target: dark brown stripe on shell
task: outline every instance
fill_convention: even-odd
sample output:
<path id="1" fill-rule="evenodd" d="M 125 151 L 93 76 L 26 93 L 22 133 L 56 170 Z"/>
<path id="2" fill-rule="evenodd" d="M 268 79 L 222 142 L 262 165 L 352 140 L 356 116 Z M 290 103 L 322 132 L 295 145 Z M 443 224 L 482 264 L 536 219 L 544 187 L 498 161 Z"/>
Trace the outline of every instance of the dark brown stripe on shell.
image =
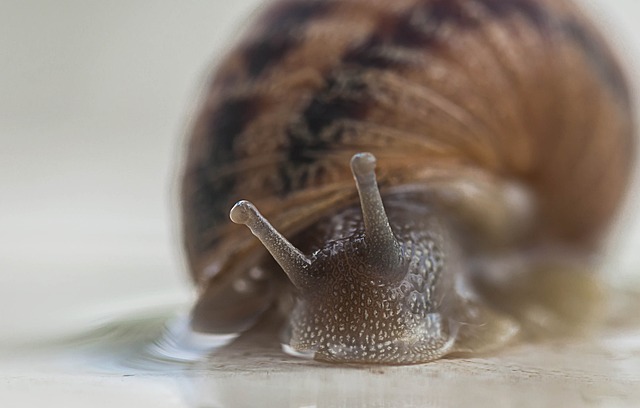
<path id="1" fill-rule="evenodd" d="M 259 31 L 254 41 L 247 45 L 243 51 L 249 75 L 254 78 L 259 76 L 268 68 L 277 63 L 288 53 L 295 49 L 303 40 L 302 32 L 309 21 L 324 15 L 331 9 L 331 3 L 324 1 L 304 1 L 296 0 L 281 3 L 269 12 L 262 20 L 265 28 Z"/>
<path id="2" fill-rule="evenodd" d="M 227 223 L 231 196 L 235 182 L 233 172 L 227 172 L 223 177 L 218 176 L 222 171 L 231 168 L 236 160 L 234 152 L 234 141 L 238 136 L 260 111 L 260 100 L 254 97 L 236 96 L 224 100 L 210 113 L 204 115 L 208 120 L 203 131 L 207 133 L 206 140 L 211 141 L 206 157 L 193 171 L 189 177 L 193 179 L 192 183 L 198 187 L 188 198 L 188 206 L 185 210 L 185 222 L 191 222 L 190 227 L 197 237 L 194 241 L 198 246 L 197 250 L 205 250 L 213 244 L 215 238 L 207 235 L 220 223 Z M 195 215 L 198 219 L 189 219 Z"/>
<path id="3" fill-rule="evenodd" d="M 622 103 L 628 108 L 631 103 L 631 97 L 628 84 L 622 71 L 620 66 L 616 64 L 614 58 L 604 44 L 597 38 L 583 25 L 576 21 L 571 19 L 564 20 L 560 27 L 565 36 L 573 42 L 583 53 L 600 78 L 602 82 L 608 86 Z"/>
<path id="4" fill-rule="evenodd" d="M 340 65 L 327 74 L 325 80 L 326 86 L 315 94 L 306 108 L 302 110 L 299 121 L 291 125 L 288 130 L 289 147 L 287 160 L 280 166 L 279 174 L 282 181 L 281 195 L 286 195 L 297 189 L 305 186 L 311 166 L 329 152 L 341 136 L 339 122 L 347 119 L 356 120 L 366 118 L 368 111 L 375 102 L 367 90 L 367 85 L 362 78 L 362 72 L 368 69 L 402 69 L 412 62 L 405 57 L 407 53 L 387 52 L 394 49 L 436 49 L 447 44 L 441 42 L 442 26 L 447 25 L 466 30 L 474 29 L 482 23 L 477 17 L 470 14 L 465 2 L 460 0 L 434 0 L 420 3 L 406 12 L 398 15 L 383 14 L 373 34 L 360 44 L 348 49 L 342 57 Z M 482 6 L 490 16 L 503 19 L 518 13 L 540 29 L 549 24 L 545 12 L 537 3 L 529 0 L 471 0 Z"/>
<path id="5" fill-rule="evenodd" d="M 531 24 L 541 29 L 549 28 L 549 21 L 551 17 L 539 2 L 534 0 L 474 0 L 483 6 L 494 18 L 501 19 L 505 19 L 517 14 L 525 18 Z"/>
<path id="6" fill-rule="evenodd" d="M 346 119 L 356 120 L 366 117 L 371 101 L 368 92 L 368 87 L 359 70 L 340 70 L 327 78 L 325 87 L 315 94 L 309 103 L 303 110 L 298 120 L 290 125 L 287 132 L 289 142 L 287 160 L 280 167 L 279 173 L 283 183 L 281 194 L 285 195 L 304 185 L 307 181 L 309 166 L 331 149 L 339 142 L 342 134 L 340 126 L 340 122 Z"/>
<path id="7" fill-rule="evenodd" d="M 377 30 L 365 41 L 348 52 L 344 58 L 344 62 L 374 68 L 386 69 L 392 67 L 401 67 L 411 62 L 398 53 L 389 51 L 395 49 L 435 49 L 444 45 L 441 38 L 444 25 L 461 30 L 470 30 L 476 28 L 483 22 L 471 14 L 468 6 L 470 1 L 474 1 L 484 9 L 489 16 L 498 19 L 505 19 L 517 14 L 521 15 L 533 25 L 542 31 L 548 27 L 548 16 L 538 3 L 528 0 L 471 0 L 467 1 L 455 0 L 435 0 L 422 3 L 399 16 L 388 16 L 382 19 Z"/>
<path id="8" fill-rule="evenodd" d="M 357 73 L 369 69 L 403 69 L 413 64 L 408 52 L 388 52 L 392 50 L 406 51 L 430 49 L 435 52 L 446 44 L 441 37 L 445 25 L 460 30 L 473 30 L 483 23 L 478 16 L 470 13 L 469 3 L 474 3 L 485 11 L 484 16 L 500 20 L 518 16 L 529 22 L 545 37 L 560 34 L 572 41 L 582 49 L 593 68 L 608 87 L 628 104 L 629 99 L 628 88 L 623 75 L 601 42 L 591 37 L 587 28 L 572 20 L 564 20 L 564 16 L 554 15 L 536 0 L 434 0 L 421 3 L 401 15 L 384 15 L 370 37 L 345 52 L 340 65 L 328 74 L 327 86 L 316 94 L 301 115 L 301 125 L 293 126 L 289 131 L 290 149 L 287 163 L 283 164 L 280 172 L 284 184 L 282 193 L 286 194 L 303 185 L 306 180 L 305 166 L 310 166 L 322 158 L 340 136 L 338 130 L 329 135 L 325 131 L 340 120 L 365 118 L 372 103 L 366 96 L 366 84 L 357 78 Z M 347 72 L 350 69 L 352 73 L 346 86 L 342 84 L 337 89 L 336 72 Z"/>

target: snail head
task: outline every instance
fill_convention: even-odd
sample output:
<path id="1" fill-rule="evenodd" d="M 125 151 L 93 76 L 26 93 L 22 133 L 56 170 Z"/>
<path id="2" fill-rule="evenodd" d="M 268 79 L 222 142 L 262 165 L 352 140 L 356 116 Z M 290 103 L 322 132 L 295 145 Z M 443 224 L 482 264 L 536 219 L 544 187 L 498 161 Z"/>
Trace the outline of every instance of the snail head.
<path id="1" fill-rule="evenodd" d="M 450 352 L 455 339 L 455 328 L 443 316 L 440 295 L 445 292 L 446 279 L 441 279 L 445 255 L 436 234 L 429 230 L 428 225 L 405 211 L 400 211 L 394 222 L 395 232 L 392 228 L 379 191 L 375 174 L 376 157 L 369 153 L 360 153 L 353 156 L 351 166 L 360 198 L 360 213 L 357 218 L 360 228 L 354 229 L 351 235 L 338 239 L 331 239 L 310 255 L 304 254 L 283 237 L 258 211 L 249 201 L 240 201 L 231 210 L 230 217 L 233 222 L 246 225 L 277 261 L 298 291 L 298 299 L 290 318 L 290 348 L 292 352 L 312 355 L 317 359 L 338 362 L 403 364 L 434 360 Z"/>

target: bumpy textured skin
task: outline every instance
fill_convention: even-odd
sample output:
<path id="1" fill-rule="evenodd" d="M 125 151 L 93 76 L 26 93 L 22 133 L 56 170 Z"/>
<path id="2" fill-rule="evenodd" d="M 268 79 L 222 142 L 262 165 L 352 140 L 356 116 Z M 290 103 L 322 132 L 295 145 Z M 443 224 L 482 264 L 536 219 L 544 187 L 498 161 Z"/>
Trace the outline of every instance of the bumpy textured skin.
<path id="1" fill-rule="evenodd" d="M 312 264 L 316 257 L 322 268 L 299 296 L 298 302 L 291 315 L 291 336 L 289 343 L 296 351 L 313 351 L 316 358 L 332 361 L 368 362 L 400 364 L 434 360 L 450 352 L 454 343 L 447 330 L 457 330 L 441 319 L 452 318 L 456 313 L 451 310 L 443 311 L 455 301 L 443 306 L 443 294 L 454 294 L 454 275 L 450 248 L 444 248 L 450 239 L 438 221 L 430 215 L 428 207 L 417 211 L 396 200 L 388 200 L 386 207 L 396 236 L 401 245 L 404 264 L 401 280 L 387 278 L 390 271 L 384 268 L 378 271 L 363 256 L 367 251 L 359 208 L 354 208 L 342 212 L 330 222 L 321 222 L 324 231 L 317 230 L 313 232 L 331 245 L 318 243 L 319 250 L 313 251 Z"/>
<path id="2" fill-rule="evenodd" d="M 257 241 L 244 228 L 228 222 L 228 211 L 238 199 L 251 199 L 282 234 L 293 239 L 304 253 L 323 247 L 308 237 L 325 228 L 317 223 L 330 222 L 332 215 L 358 204 L 348 159 L 358 151 L 370 151 L 378 158 L 378 179 L 385 202 L 399 191 L 424 191 L 425 207 L 440 208 L 460 243 L 455 264 L 483 257 L 486 245 L 489 253 L 522 253 L 540 250 L 576 254 L 585 259 L 596 250 L 624 195 L 635 151 L 631 99 L 623 72 L 599 33 L 571 1 L 560 0 L 286 0 L 267 3 L 258 17 L 249 23 L 247 33 L 217 67 L 190 137 L 182 191 L 185 246 L 191 273 L 201 292 L 193 311 L 193 327 L 200 331 L 225 332 L 245 330 L 283 291 L 286 284 Z M 518 224 L 518 215 L 499 217 L 513 206 L 501 191 L 507 183 L 526 191 L 529 222 Z M 464 266 L 454 273 L 470 273 L 479 268 Z M 498 190 L 479 196 L 470 191 Z M 324 230 L 322 239 L 334 239 Z"/>

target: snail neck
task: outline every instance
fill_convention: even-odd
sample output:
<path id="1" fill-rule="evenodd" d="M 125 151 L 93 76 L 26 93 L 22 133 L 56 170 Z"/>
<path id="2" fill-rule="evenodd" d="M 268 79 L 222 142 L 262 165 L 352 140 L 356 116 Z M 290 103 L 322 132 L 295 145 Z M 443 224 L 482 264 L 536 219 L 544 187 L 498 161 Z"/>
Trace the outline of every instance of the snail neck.
<path id="1" fill-rule="evenodd" d="M 351 270 L 365 269 L 371 277 L 388 285 L 396 284 L 406 278 L 415 261 L 414 257 L 428 257 L 435 251 L 442 255 L 451 252 L 458 252 L 458 247 L 452 248 L 456 242 L 452 237 L 454 231 L 436 208 L 419 201 L 407 201 L 407 195 L 396 197 L 392 196 L 384 196 L 387 220 L 394 239 L 393 247 L 380 245 L 374 240 L 368 240 L 366 222 L 358 205 L 349 206 L 322 220 L 296 238 L 296 242 L 310 257 L 312 263 L 335 265 L 327 269 L 334 270 L 342 264 L 349 265 Z M 320 278 L 326 275 L 327 268 L 323 268 Z"/>

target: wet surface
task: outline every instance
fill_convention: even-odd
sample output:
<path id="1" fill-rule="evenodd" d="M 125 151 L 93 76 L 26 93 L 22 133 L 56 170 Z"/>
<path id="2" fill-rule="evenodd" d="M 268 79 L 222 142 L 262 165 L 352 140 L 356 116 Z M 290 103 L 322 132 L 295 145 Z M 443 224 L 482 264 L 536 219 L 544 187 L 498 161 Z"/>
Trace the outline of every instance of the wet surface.
<path id="1" fill-rule="evenodd" d="M 196 362 L 185 361 L 196 356 L 193 348 L 187 353 L 176 353 L 179 342 L 166 343 L 167 322 L 172 322 L 174 340 L 178 325 L 170 310 L 154 315 L 129 315 L 86 332 L 44 345 L 4 350 L 0 372 L 0 394 L 30 406 L 27 401 L 65 402 L 61 406 L 108 406 L 227 407 L 274 406 L 309 407 L 363 407 L 430 406 L 445 407 L 576 406 L 634 407 L 640 403 L 640 321 L 635 315 L 640 299 L 636 293 L 619 293 L 608 320 L 588 336 L 529 344 L 518 344 L 492 354 L 467 358 L 444 359 L 428 364 L 395 367 L 383 366 L 332 365 L 293 357 L 283 352 L 269 321 Z"/>

